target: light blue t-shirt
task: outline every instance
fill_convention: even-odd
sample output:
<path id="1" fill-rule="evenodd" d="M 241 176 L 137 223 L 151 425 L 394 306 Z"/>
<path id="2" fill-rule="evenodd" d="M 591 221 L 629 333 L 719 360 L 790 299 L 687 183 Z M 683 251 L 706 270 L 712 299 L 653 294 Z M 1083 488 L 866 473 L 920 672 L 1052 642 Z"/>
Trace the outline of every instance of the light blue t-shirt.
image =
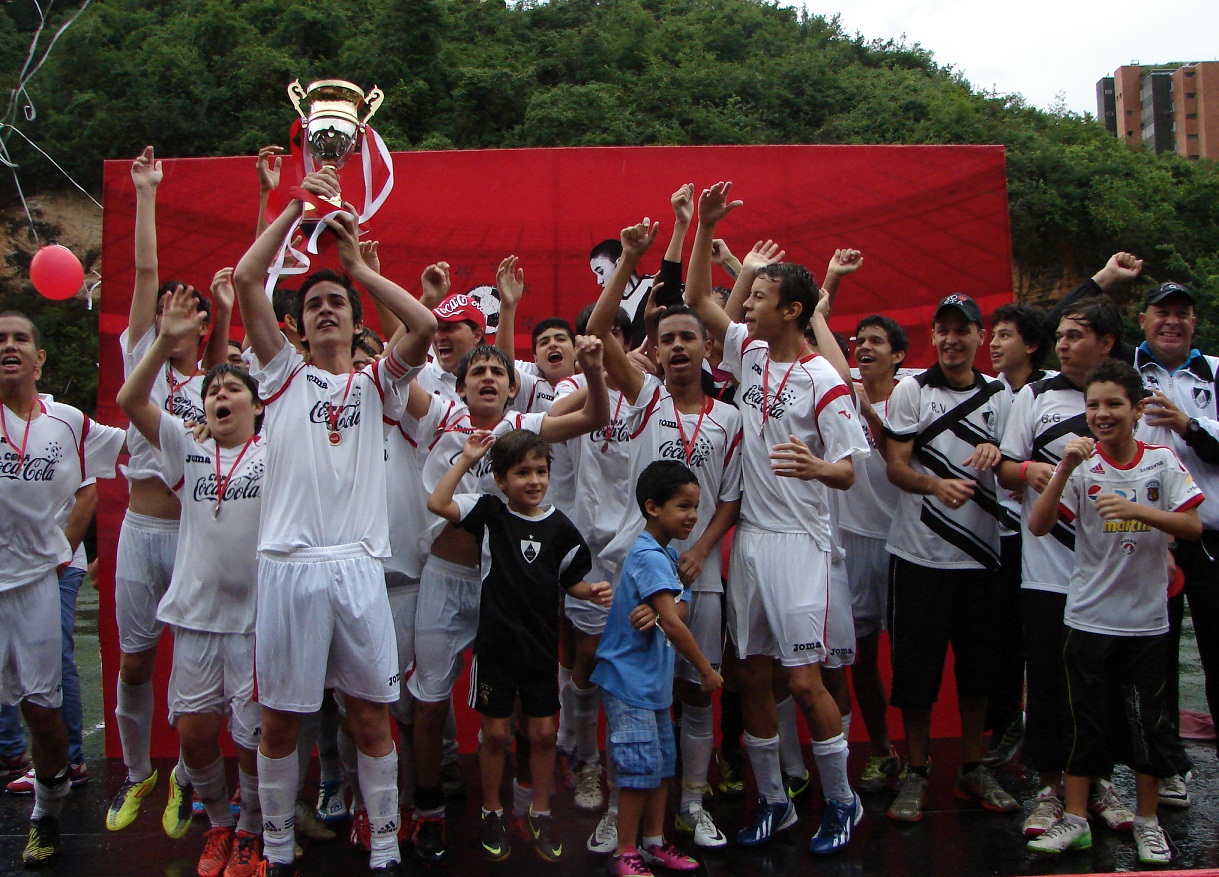
<path id="1" fill-rule="evenodd" d="M 666 709 L 671 705 L 675 651 L 658 624 L 643 632 L 633 629 L 629 619 L 630 613 L 656 593 L 667 591 L 675 592 L 679 599 L 688 599 L 678 577 L 678 558 L 673 549 L 660 546 L 653 536 L 645 531 L 637 539 L 626 556 L 614 595 L 606 626 L 597 651 L 597 663 L 590 680 L 626 703 L 639 708 L 654 710 Z"/>

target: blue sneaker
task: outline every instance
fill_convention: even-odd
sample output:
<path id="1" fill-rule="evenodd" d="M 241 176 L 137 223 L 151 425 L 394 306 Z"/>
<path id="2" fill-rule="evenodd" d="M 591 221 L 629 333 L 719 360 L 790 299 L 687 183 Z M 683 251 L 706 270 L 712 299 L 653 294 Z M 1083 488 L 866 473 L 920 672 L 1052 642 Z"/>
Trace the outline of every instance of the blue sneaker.
<path id="1" fill-rule="evenodd" d="M 737 843 L 744 846 L 756 846 L 766 843 L 773 835 L 794 825 L 798 818 L 795 806 L 790 800 L 771 804 L 760 799 L 754 813 L 752 823 L 737 833 L 736 838 Z"/>
<path id="2" fill-rule="evenodd" d="M 836 800 L 829 800 L 820 825 L 810 842 L 809 849 L 811 854 L 822 855 L 833 853 L 847 846 L 850 842 L 853 828 L 862 820 L 864 813 L 857 794 L 849 804 Z"/>

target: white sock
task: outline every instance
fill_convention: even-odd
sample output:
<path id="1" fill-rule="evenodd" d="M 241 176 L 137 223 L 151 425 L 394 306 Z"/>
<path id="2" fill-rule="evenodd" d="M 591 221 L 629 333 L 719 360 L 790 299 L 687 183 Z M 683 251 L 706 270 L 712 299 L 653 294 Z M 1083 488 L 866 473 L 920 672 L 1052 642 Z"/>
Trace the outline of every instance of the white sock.
<path id="1" fill-rule="evenodd" d="M 337 736 L 338 749 L 342 765 L 344 777 L 352 792 L 353 808 L 363 807 L 365 803 L 361 788 L 358 764 L 358 751 L 353 738 L 348 734 L 340 730 Z"/>
<path id="2" fill-rule="evenodd" d="M 582 764 L 599 763 L 600 755 L 597 738 L 597 727 L 600 689 L 595 685 L 583 690 L 572 683 L 570 690 L 574 698 L 574 722 L 573 733 L 576 739 L 577 761 Z"/>
<path id="3" fill-rule="evenodd" d="M 794 698 L 790 696 L 776 704 L 777 710 L 781 768 L 783 774 L 790 776 L 803 777 L 807 772 L 803 751 L 800 743 L 796 704 Z"/>
<path id="4" fill-rule="evenodd" d="M 172 776 L 179 786 L 186 788 L 191 786 L 188 770 L 181 752 L 180 751 L 179 758 L 172 772 Z"/>
<path id="5" fill-rule="evenodd" d="M 1133 821 L 1134 825 L 1139 826 L 1149 826 L 1153 827 L 1158 826 L 1158 815 L 1153 815 L 1148 817 L 1140 816 L 1136 814 Z"/>
<path id="6" fill-rule="evenodd" d="M 226 778 L 224 761 L 222 756 L 206 767 L 196 770 L 184 764 L 184 773 L 204 807 L 212 826 L 233 826 L 236 820 L 231 810 Z"/>
<path id="7" fill-rule="evenodd" d="M 559 689 L 560 711 L 559 724 L 556 745 L 558 749 L 571 754 L 576 746 L 575 726 L 576 720 L 576 696 L 573 692 L 574 687 L 571 670 L 559 666 Z"/>
<path id="8" fill-rule="evenodd" d="M 1062 820 L 1071 824 L 1087 826 L 1088 822 L 1087 818 L 1067 812 L 1063 814 Z M 1146 818 L 1136 816 L 1135 819 L 1136 823 L 1141 818 Z"/>
<path id="9" fill-rule="evenodd" d="M 697 707 L 683 704 L 680 742 L 682 758 L 682 782 L 680 809 L 702 804 L 703 789 L 706 782 L 713 749 L 713 706 Z"/>
<path id="10" fill-rule="evenodd" d="M 150 751 L 154 705 L 154 691 L 151 681 L 138 685 L 129 685 L 120 679 L 117 688 L 117 700 L 115 715 L 120 737 L 123 759 L 128 771 L 128 781 L 139 782 L 148 778 L 153 772 L 150 759 Z"/>
<path id="11" fill-rule="evenodd" d="M 664 842 L 663 836 L 659 836 L 653 837 L 645 836 L 641 838 L 641 845 L 643 849 L 647 849 L 653 847 L 663 846 Z"/>
<path id="12" fill-rule="evenodd" d="M 324 782 L 333 782 L 342 780 L 342 768 L 336 740 L 339 730 L 340 716 L 337 711 L 328 712 L 322 709 L 319 713 L 319 731 L 317 737 L 317 748 L 320 770 L 319 781 Z"/>
<path id="13" fill-rule="evenodd" d="M 302 714 L 297 749 L 299 783 L 303 786 L 307 776 L 316 741 L 319 735 L 321 719 L 320 710 L 306 714 Z"/>
<path id="14" fill-rule="evenodd" d="M 401 861 L 397 837 L 400 816 L 398 804 L 397 775 L 397 750 L 392 750 L 387 755 L 376 757 L 358 752 L 358 772 L 368 814 L 371 834 L 371 849 L 370 868 L 377 868 Z"/>
<path id="15" fill-rule="evenodd" d="M 841 734 L 824 741 L 813 741 L 813 754 L 820 778 L 824 797 L 828 800 L 835 800 L 845 803 L 854 801 L 855 797 L 848 780 L 847 771 L 848 747 L 846 739 Z"/>
<path id="16" fill-rule="evenodd" d="M 299 765 L 297 751 L 282 758 L 274 759 L 258 752 L 258 793 L 263 815 L 262 826 L 265 858 L 273 864 L 290 864 L 295 860 L 294 839 L 294 812 L 299 784 Z"/>
<path id="17" fill-rule="evenodd" d="M 513 814 L 518 817 L 524 816 L 532 805 L 533 795 L 533 789 L 529 786 L 522 786 L 515 777 L 512 781 L 513 797 Z"/>
<path id="18" fill-rule="evenodd" d="M 238 819 L 238 829 L 248 833 L 256 834 L 261 830 L 262 820 L 262 811 L 259 796 L 259 789 L 258 778 L 239 769 L 239 777 L 241 800 L 240 812 Z"/>
<path id="19" fill-rule="evenodd" d="M 849 741 L 850 727 L 851 725 L 852 713 L 848 712 L 843 715 L 841 721 L 841 730 L 843 738 Z"/>
<path id="20" fill-rule="evenodd" d="M 780 765 L 780 739 L 777 735 L 769 739 L 755 738 L 746 731 L 743 736 L 747 753 L 754 776 L 760 798 L 768 803 L 780 803 L 788 800 L 782 777 Z"/>
<path id="21" fill-rule="evenodd" d="M 65 767 L 54 779 L 51 784 L 46 784 L 36 776 L 34 784 L 35 802 L 30 819 L 34 821 L 49 816 L 58 818 L 62 810 L 63 802 L 68 795 L 71 787 L 68 781 L 68 773 Z"/>

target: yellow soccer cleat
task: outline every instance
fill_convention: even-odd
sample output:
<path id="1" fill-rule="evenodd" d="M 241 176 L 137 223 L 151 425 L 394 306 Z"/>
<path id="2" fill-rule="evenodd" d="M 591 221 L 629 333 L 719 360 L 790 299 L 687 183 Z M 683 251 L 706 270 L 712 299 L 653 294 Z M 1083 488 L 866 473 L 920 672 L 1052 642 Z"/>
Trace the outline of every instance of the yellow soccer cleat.
<path id="1" fill-rule="evenodd" d="M 143 798 L 147 796 L 156 785 L 158 773 L 154 771 L 150 776 L 139 782 L 125 780 L 119 792 L 111 802 L 106 818 L 106 828 L 111 831 L 119 831 L 129 826 L 136 818 Z"/>
<path id="2" fill-rule="evenodd" d="M 192 788 L 189 784 L 180 784 L 175 769 L 171 771 L 169 782 L 169 795 L 162 819 L 162 825 L 166 835 L 172 839 L 181 839 L 189 830 L 193 814 L 191 798 Z"/>

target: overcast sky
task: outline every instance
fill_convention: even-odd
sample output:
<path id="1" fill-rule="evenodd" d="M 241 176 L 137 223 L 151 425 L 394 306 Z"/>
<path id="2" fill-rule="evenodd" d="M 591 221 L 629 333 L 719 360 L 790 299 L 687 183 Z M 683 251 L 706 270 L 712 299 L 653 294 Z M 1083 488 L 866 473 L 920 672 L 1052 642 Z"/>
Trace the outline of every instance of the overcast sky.
<path id="1" fill-rule="evenodd" d="M 1211 0 L 1109 0 L 1103 3 L 1074 0 L 1024 0 L 1020 3 L 1004 4 L 959 0 L 851 0 L 812 0 L 805 4 L 810 11 L 829 17 L 839 12 L 845 32 L 876 40 L 905 36 L 908 43 L 917 42 L 932 52 L 937 63 L 961 71 L 977 89 L 1021 94 L 1034 106 L 1047 109 L 1061 93 L 1069 110 L 1096 114 L 1095 82 L 1125 64 L 1219 59 L 1219 4 Z"/>

